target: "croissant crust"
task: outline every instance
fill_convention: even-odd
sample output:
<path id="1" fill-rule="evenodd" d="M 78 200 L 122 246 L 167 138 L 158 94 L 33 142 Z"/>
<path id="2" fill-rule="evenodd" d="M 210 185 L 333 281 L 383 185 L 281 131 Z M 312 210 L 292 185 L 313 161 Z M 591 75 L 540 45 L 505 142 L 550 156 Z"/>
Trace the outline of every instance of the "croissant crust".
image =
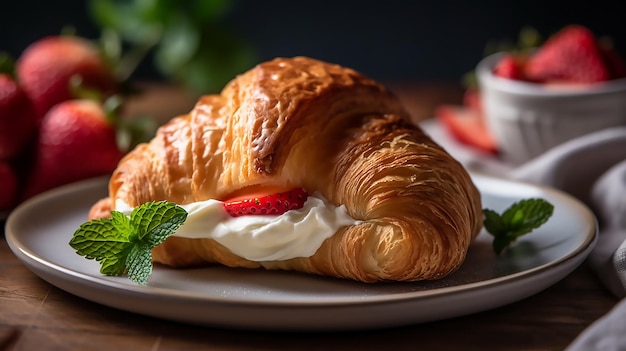
<path id="1" fill-rule="evenodd" d="M 91 209 L 90 218 L 106 216 L 115 199 L 121 199 L 133 207 L 149 201 L 167 200 L 182 204 L 209 199 L 224 199 L 250 188 L 266 186 L 302 187 L 311 193 L 317 191 L 335 205 L 344 204 L 349 214 L 361 222 L 340 229 L 325 241 L 314 255 L 281 261 L 255 262 L 239 257 L 211 239 L 192 239 L 172 236 L 153 250 L 153 261 L 177 267 L 214 263 L 235 267 L 293 270 L 366 282 L 385 281 L 410 281 L 438 279 L 456 270 L 464 260 L 470 244 L 481 228 L 481 202 L 479 193 L 465 169 L 418 127 L 409 122 L 409 115 L 396 98 L 383 86 L 351 69 L 304 57 L 280 58 L 260 64 L 231 81 L 220 94 L 202 96 L 190 113 L 172 119 L 161 127 L 150 142 L 138 146 L 121 161 L 109 182 L 109 197 L 98 202 Z"/>

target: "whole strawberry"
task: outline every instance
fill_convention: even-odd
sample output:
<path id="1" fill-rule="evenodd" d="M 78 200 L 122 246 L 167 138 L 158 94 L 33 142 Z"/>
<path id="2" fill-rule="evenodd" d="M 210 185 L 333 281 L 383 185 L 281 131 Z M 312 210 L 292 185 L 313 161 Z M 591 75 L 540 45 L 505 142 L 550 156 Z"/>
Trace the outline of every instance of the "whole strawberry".
<path id="1" fill-rule="evenodd" d="M 18 180 L 17 175 L 13 167 L 9 163 L 4 161 L 0 161 L 0 211 L 5 211 L 11 209 L 15 203 L 18 190 Z"/>
<path id="2" fill-rule="evenodd" d="M 41 123 L 38 140 L 35 147 L 34 164 L 30 172 L 30 178 L 27 183 L 24 198 L 30 197 L 41 192 L 61 185 L 95 176 L 109 174 L 115 169 L 123 154 L 118 147 L 116 140 L 116 128 L 107 118 L 101 104 L 92 100 L 68 100 L 55 106 L 46 114 Z"/>
<path id="3" fill-rule="evenodd" d="M 96 46 L 86 39 L 74 36 L 48 36 L 34 42 L 26 48 L 16 62 L 16 67 L 18 79 L 26 92 L 33 102 L 40 117 L 56 104 L 74 97 L 70 88 L 71 77 L 80 77 L 81 85 L 91 90 L 99 91 L 105 96 L 115 91 L 115 78 Z"/>
<path id="4" fill-rule="evenodd" d="M 513 54 L 505 54 L 496 65 L 494 68 L 494 74 L 500 77 L 517 80 L 524 80 L 524 69 L 525 59 L 521 56 L 516 56 Z"/>
<path id="5" fill-rule="evenodd" d="M 0 74 L 0 160 L 6 160 L 11 159 L 18 155 L 26 146 L 28 142 L 32 140 L 35 133 L 36 133 L 37 119 L 33 105 L 24 92 L 11 76 L 4 74 Z"/>
<path id="6" fill-rule="evenodd" d="M 563 28 L 542 45 L 534 55 L 528 60 L 525 73 L 530 80 L 540 82 L 556 82 L 589 83 L 601 82 L 610 79 L 610 73 L 605 64 L 594 34 L 588 29 L 579 25 L 571 25 Z"/>

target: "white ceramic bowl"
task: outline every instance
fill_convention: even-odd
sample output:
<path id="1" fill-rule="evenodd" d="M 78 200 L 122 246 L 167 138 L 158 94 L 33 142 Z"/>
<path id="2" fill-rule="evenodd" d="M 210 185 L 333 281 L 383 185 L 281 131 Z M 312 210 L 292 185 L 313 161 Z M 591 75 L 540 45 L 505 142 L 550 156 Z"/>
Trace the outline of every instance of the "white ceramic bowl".
<path id="1" fill-rule="evenodd" d="M 619 79 L 591 85 L 573 87 L 569 86 L 551 86 L 511 80 L 495 76 L 492 72 L 494 66 L 503 54 L 499 53 L 484 58 L 477 66 L 476 71 L 480 89 L 482 102 L 489 128 L 499 144 L 503 160 L 515 164 L 521 164 L 568 140 L 609 127 L 626 125 L 626 79 Z"/>

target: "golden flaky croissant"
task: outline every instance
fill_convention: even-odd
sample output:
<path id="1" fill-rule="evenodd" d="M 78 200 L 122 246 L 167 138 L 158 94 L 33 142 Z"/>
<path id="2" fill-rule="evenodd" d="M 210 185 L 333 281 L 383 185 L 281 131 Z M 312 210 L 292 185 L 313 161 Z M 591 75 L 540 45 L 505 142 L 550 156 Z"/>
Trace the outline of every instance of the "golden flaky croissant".
<path id="1" fill-rule="evenodd" d="M 118 198 L 133 207 L 151 201 L 166 200 L 181 204 L 210 199 L 225 199 L 234 195 L 271 187 L 283 188 L 302 187 L 310 193 L 318 192 L 335 205 L 345 204 L 347 211 L 358 223 L 340 228 L 311 256 L 274 261 L 256 262 L 238 256 L 212 239 L 194 239 L 172 236 L 153 250 L 153 261 L 177 267 L 214 263 L 237 267 L 293 270 L 366 282 L 385 281 L 410 281 L 438 279 L 456 270 L 464 261 L 470 243 L 482 227 L 480 195 L 465 169 L 410 121 L 409 115 L 394 96 L 380 84 L 350 69 L 304 57 L 275 59 L 258 65 L 230 82 L 220 94 L 203 96 L 189 114 L 174 118 L 160 128 L 153 140 L 136 148 L 121 161 L 109 184 L 109 197 L 94 205 L 90 213 L 91 218 L 107 216 Z"/>

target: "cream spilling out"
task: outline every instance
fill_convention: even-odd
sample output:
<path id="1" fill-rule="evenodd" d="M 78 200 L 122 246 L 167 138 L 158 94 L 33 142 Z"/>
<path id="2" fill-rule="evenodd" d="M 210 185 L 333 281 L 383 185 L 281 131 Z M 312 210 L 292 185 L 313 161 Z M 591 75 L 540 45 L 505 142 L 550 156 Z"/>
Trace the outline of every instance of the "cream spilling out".
<path id="1" fill-rule="evenodd" d="M 285 260 L 298 257 L 308 257 L 313 255 L 327 238 L 333 235 L 339 228 L 360 223 L 348 214 L 344 205 L 335 206 L 319 195 L 315 194 L 309 196 L 302 208 L 288 211 L 280 215 L 249 215 L 237 217 L 229 216 L 223 206 L 223 202 L 213 199 L 181 205 L 188 213 L 186 222 L 172 235 L 189 238 L 210 238 L 224 246 L 237 255 L 252 261 L 272 261 Z M 122 200 L 117 199 L 115 203 L 115 210 L 129 215 L 133 209 Z"/>

